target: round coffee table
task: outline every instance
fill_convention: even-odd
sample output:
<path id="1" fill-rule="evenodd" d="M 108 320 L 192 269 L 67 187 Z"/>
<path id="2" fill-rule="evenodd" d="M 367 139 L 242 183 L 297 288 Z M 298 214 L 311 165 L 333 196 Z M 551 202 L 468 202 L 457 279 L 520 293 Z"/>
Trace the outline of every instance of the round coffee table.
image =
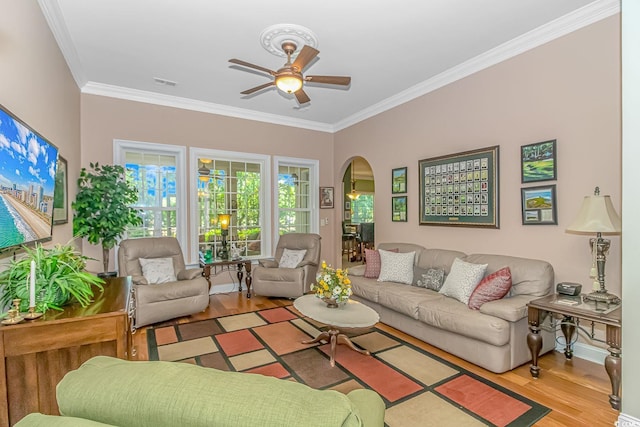
<path id="1" fill-rule="evenodd" d="M 330 363 L 333 368 L 335 365 L 335 352 L 337 344 L 343 344 L 353 350 L 366 355 L 370 355 L 369 351 L 358 349 L 346 335 L 340 332 L 340 329 L 353 329 L 368 328 L 374 326 L 379 320 L 379 314 L 371 308 L 363 304 L 353 300 L 348 300 L 345 304 L 341 304 L 338 308 L 328 308 L 325 302 L 313 295 L 305 295 L 294 300 L 294 307 L 305 316 L 329 326 L 328 331 L 323 332 L 313 340 L 301 341 L 305 344 L 311 344 L 324 340 L 330 343 Z"/>

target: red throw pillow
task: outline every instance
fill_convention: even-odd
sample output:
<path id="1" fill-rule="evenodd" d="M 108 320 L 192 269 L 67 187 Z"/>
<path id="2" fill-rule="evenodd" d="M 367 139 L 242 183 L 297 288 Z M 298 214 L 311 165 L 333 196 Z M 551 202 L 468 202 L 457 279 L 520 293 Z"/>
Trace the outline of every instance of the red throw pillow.
<path id="1" fill-rule="evenodd" d="M 509 267 L 506 267 L 486 276 L 478 285 L 470 296 L 468 304 L 469 308 L 477 310 L 485 303 L 503 298 L 508 293 L 512 286 L 512 279 Z"/>
<path id="2" fill-rule="evenodd" d="M 381 268 L 381 259 L 378 250 L 369 249 L 365 248 L 365 254 L 366 266 L 365 271 L 363 276 L 366 278 L 372 278 L 377 279 L 379 276 Z M 397 253 L 399 251 L 397 247 L 393 249 L 389 249 L 388 251 Z"/>

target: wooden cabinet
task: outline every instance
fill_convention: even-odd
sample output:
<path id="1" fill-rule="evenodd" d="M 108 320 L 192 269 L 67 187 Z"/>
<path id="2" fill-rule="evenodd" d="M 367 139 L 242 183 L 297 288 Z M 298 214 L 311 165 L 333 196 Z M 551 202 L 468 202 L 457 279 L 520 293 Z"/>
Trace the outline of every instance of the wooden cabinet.
<path id="1" fill-rule="evenodd" d="M 2 358 L 0 365 L 0 426 L 13 425 L 30 412 L 41 412 L 47 414 L 59 414 L 55 396 L 55 387 L 66 373 L 78 367 L 93 356 L 104 355 L 128 359 L 130 352 L 130 321 L 129 317 L 131 280 L 127 278 L 113 278 L 107 280 L 102 293 L 98 291 L 95 295 L 93 303 L 86 307 L 75 304 L 69 305 L 61 312 L 50 310 L 39 319 L 0 328 L 0 354 Z"/>

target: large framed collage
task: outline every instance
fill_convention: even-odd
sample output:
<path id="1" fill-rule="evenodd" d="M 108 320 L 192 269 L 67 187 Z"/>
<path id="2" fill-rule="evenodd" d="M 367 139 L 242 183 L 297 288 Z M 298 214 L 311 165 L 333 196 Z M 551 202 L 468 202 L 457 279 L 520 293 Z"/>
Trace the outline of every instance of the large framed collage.
<path id="1" fill-rule="evenodd" d="M 419 162 L 420 216 L 419 225 L 433 225 L 499 228 L 499 202 L 498 198 L 499 174 L 499 145 L 480 149 L 421 160 Z"/>

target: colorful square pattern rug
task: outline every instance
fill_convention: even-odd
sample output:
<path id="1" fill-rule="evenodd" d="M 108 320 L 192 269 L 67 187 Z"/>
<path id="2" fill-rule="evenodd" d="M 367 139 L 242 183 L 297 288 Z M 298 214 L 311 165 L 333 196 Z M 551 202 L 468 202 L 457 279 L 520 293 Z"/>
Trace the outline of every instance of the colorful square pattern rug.
<path id="1" fill-rule="evenodd" d="M 549 409 L 539 404 L 420 349 L 387 332 L 374 328 L 349 334 L 354 344 L 371 352 L 371 356 L 366 356 L 341 345 L 336 348 L 336 366 L 331 368 L 329 362 L 329 344 L 304 344 L 300 342 L 317 336 L 327 326 L 302 316 L 292 307 L 282 307 L 190 323 L 150 328 L 147 333 L 150 360 L 180 361 L 223 370 L 262 374 L 297 381 L 317 389 L 332 389 L 347 393 L 356 388 L 369 388 L 379 393 L 386 404 L 385 422 L 389 427 L 412 426 L 530 426 L 548 413 Z"/>

